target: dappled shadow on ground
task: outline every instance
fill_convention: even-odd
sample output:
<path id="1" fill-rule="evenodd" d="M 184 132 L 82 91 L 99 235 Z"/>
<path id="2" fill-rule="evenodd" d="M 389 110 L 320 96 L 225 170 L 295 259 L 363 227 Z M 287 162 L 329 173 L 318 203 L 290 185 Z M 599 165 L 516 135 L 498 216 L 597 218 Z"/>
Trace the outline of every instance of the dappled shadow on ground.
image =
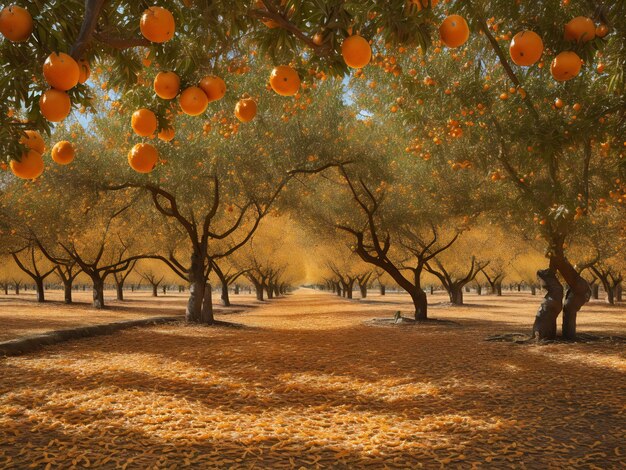
<path id="1" fill-rule="evenodd" d="M 250 327 L 242 330 L 175 325 L 128 330 L 114 335 L 59 345 L 29 356 L 0 360 L 0 465 L 21 468 L 31 465 L 89 466 L 144 468 L 176 464 L 199 468 L 271 468 L 362 467 L 435 468 L 440 464 L 527 468 L 617 468 L 626 463 L 624 413 L 626 360 L 622 346 L 592 344 L 525 346 L 484 342 L 487 332 L 513 327 L 507 322 L 474 322 L 463 328 L 373 328 L 360 324 L 380 311 L 374 306 L 364 313 L 362 306 L 306 292 L 276 301 L 236 318 Z"/>

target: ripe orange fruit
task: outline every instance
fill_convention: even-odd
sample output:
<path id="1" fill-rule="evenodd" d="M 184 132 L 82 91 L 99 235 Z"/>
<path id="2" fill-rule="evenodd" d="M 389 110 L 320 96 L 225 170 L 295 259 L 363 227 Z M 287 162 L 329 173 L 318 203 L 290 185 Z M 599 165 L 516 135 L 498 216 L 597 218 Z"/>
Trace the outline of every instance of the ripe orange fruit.
<path id="1" fill-rule="evenodd" d="M 33 31 L 33 21 L 29 12 L 25 9 L 14 4 L 3 9 L 0 13 L 0 33 L 7 39 L 14 42 L 22 42 L 27 40 Z"/>
<path id="2" fill-rule="evenodd" d="M 461 47 L 469 38 L 469 28 L 465 19 L 459 15 L 449 15 L 442 23 L 439 29 L 440 37 L 443 43 L 447 46 L 451 48 Z"/>
<path id="3" fill-rule="evenodd" d="M 359 35 L 352 35 L 345 39 L 342 44 L 342 55 L 346 64 L 350 67 L 355 68 L 362 68 L 369 64 L 372 55 L 372 51 L 369 42 Z"/>
<path id="4" fill-rule="evenodd" d="M 153 85 L 155 92 L 160 98 L 170 100 L 176 97 L 180 89 L 180 78 L 175 72 L 159 72 L 155 77 Z"/>
<path id="5" fill-rule="evenodd" d="M 132 148 L 128 155 L 128 162 L 132 169 L 140 173 L 150 173 L 154 168 L 158 159 L 158 151 L 152 145 L 144 143 L 139 143 Z"/>
<path id="6" fill-rule="evenodd" d="M 300 78 L 296 70 L 288 66 L 278 66 L 273 69 L 270 78 L 270 85 L 276 93 L 282 96 L 292 96 L 296 94 L 300 88 L 301 82 Z"/>
<path id="7" fill-rule="evenodd" d="M 600 37 L 601 38 L 605 37 L 608 34 L 609 30 L 608 26 L 604 24 L 600 24 L 596 29 L 595 32 L 596 36 Z"/>
<path id="8" fill-rule="evenodd" d="M 256 115 L 257 111 L 257 104 L 253 99 L 249 98 L 243 98 L 236 104 L 235 111 L 235 115 L 239 121 L 244 122 L 249 122 L 253 120 Z"/>
<path id="9" fill-rule="evenodd" d="M 80 70 L 78 65 L 72 57 L 64 53 L 51 53 L 45 61 L 43 68 L 44 77 L 50 86 L 58 90 L 66 91 L 69 90 L 78 84 L 80 75 Z"/>
<path id="10" fill-rule="evenodd" d="M 539 35 L 532 31 L 521 31 L 514 36 L 509 49 L 511 57 L 514 63 L 520 66 L 530 66 L 536 63 L 540 58 L 543 52 L 543 41 Z"/>
<path id="11" fill-rule="evenodd" d="M 82 59 L 78 61 L 79 70 L 79 74 L 78 83 L 83 84 L 89 79 L 90 75 L 90 68 L 89 63 L 84 59 Z"/>
<path id="12" fill-rule="evenodd" d="M 182 92 L 179 98 L 179 101 L 182 111 L 188 115 L 195 116 L 202 114 L 207 108 L 209 102 L 207 96 L 201 88 L 193 86 L 186 89 Z"/>
<path id="13" fill-rule="evenodd" d="M 557 109 L 561 109 L 564 105 L 564 102 L 559 98 L 557 98 L 554 103 L 554 104 Z"/>
<path id="14" fill-rule="evenodd" d="M 11 160 L 10 165 L 11 170 L 18 178 L 25 179 L 34 179 L 40 176 L 43 172 L 44 168 L 44 164 L 42 156 L 40 153 L 31 149 L 23 154 L 22 155 L 20 161 Z"/>
<path id="15" fill-rule="evenodd" d="M 596 68 L 597 72 L 601 74 L 602 73 L 603 73 L 605 69 L 605 65 L 603 63 L 599 63 Z"/>
<path id="16" fill-rule="evenodd" d="M 175 30 L 175 21 L 173 16 L 170 11 L 162 7 L 152 6 L 145 10 L 140 21 L 140 29 L 143 36 L 151 42 L 162 43 L 169 41 L 173 37 Z"/>
<path id="17" fill-rule="evenodd" d="M 575 52 L 569 51 L 565 51 L 558 54 L 551 63 L 551 73 L 555 80 L 560 81 L 566 81 L 571 79 L 578 75 L 582 65 L 580 57 Z"/>
<path id="18" fill-rule="evenodd" d="M 143 108 L 138 110 L 133 113 L 131 120 L 131 125 L 135 133 L 140 136 L 147 137 L 152 135 L 156 131 L 158 123 L 156 115 L 151 111 L 147 109 Z"/>
<path id="19" fill-rule="evenodd" d="M 569 41 L 586 42 L 593 40 L 595 37 L 596 28 L 594 22 L 590 18 L 579 16 L 569 21 L 564 28 L 564 38 Z"/>
<path id="20" fill-rule="evenodd" d="M 42 115 L 50 122 L 59 122 L 65 119 L 69 115 L 71 108 L 71 101 L 67 93 L 53 88 L 43 93 L 40 98 L 39 104 Z"/>
<path id="21" fill-rule="evenodd" d="M 61 165 L 66 165 L 72 162 L 75 156 L 75 149 L 72 143 L 65 141 L 61 141 L 55 144 L 51 152 L 51 156 L 53 160 L 57 163 Z"/>
<path id="22" fill-rule="evenodd" d="M 29 149 L 34 150 L 41 154 L 45 153 L 45 143 L 40 133 L 34 130 L 25 130 L 24 135 L 20 138 L 19 142 Z"/>
<path id="23" fill-rule="evenodd" d="M 424 8 L 433 7 L 437 5 L 438 1 L 439 0 L 411 0 L 412 4 L 417 6 L 418 11 L 420 11 Z"/>
<path id="24" fill-rule="evenodd" d="M 169 128 L 165 128 L 161 130 L 158 134 L 158 138 L 162 140 L 162 141 L 169 142 L 174 138 L 175 134 L 175 130 L 171 127 Z"/>
<path id="25" fill-rule="evenodd" d="M 221 99 L 225 96 L 226 90 L 226 85 L 223 79 L 219 77 L 215 76 L 207 76 L 202 79 L 199 84 L 199 87 L 203 90 L 207 97 L 209 102 L 217 101 Z"/>

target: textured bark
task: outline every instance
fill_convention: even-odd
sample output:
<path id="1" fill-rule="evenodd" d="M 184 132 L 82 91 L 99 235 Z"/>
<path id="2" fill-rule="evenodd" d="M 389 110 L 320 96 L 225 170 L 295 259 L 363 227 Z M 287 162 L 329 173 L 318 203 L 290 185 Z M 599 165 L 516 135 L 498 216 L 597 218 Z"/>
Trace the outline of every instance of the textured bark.
<path id="1" fill-rule="evenodd" d="M 201 312 L 200 323 L 205 324 L 214 324 L 214 315 L 212 301 L 212 289 L 211 285 L 207 283 L 204 288 L 204 292 Z"/>
<path id="2" fill-rule="evenodd" d="M 414 320 L 418 321 L 424 321 L 428 319 L 428 309 L 427 296 L 420 287 L 413 292 L 411 294 L 415 310 Z"/>
<path id="3" fill-rule="evenodd" d="M 104 280 L 98 277 L 92 277 L 93 286 L 92 287 L 93 301 L 92 306 L 97 309 L 102 309 L 105 307 L 104 294 Z"/>
<path id="4" fill-rule="evenodd" d="M 463 305 L 464 301 L 463 286 L 457 284 L 453 284 L 449 289 L 448 293 L 449 293 L 450 302 L 454 305 Z"/>
<path id="5" fill-rule="evenodd" d="M 577 312 L 590 300 L 590 291 L 588 283 L 583 278 L 579 276 L 579 278 L 574 286 L 570 286 L 567 291 L 563 308 L 562 334 L 565 339 L 574 340 L 576 337 L 576 330 Z"/>
<path id="6" fill-rule="evenodd" d="M 538 279 L 540 284 L 547 292 L 536 316 L 533 328 L 533 335 L 540 340 L 552 340 L 556 338 L 557 326 L 557 318 L 560 313 L 563 306 L 563 288 L 556 276 L 556 272 L 551 269 L 545 269 L 537 272 Z"/>

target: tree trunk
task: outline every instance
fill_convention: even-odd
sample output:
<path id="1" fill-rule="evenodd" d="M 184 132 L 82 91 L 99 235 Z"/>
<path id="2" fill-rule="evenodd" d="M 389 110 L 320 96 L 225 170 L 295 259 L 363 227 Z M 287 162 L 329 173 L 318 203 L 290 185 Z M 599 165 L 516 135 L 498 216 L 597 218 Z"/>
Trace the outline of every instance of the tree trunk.
<path id="1" fill-rule="evenodd" d="M 433 295 L 434 293 L 434 287 L 432 284 L 430 287 L 430 294 Z"/>
<path id="2" fill-rule="evenodd" d="M 255 284 L 254 287 L 255 287 L 256 295 L 256 299 L 259 301 L 264 301 L 264 290 L 262 285 L 260 284 Z"/>
<path id="3" fill-rule="evenodd" d="M 72 304 L 73 301 L 72 296 L 72 281 L 70 280 L 65 280 L 63 281 L 64 291 L 64 302 L 67 304 Z"/>
<path id="4" fill-rule="evenodd" d="M 104 279 L 99 278 L 96 274 L 92 278 L 93 285 L 92 289 L 93 295 L 93 301 L 92 306 L 97 309 L 102 309 L 105 307 L 104 296 Z"/>
<path id="5" fill-rule="evenodd" d="M 346 297 L 349 299 L 353 299 L 353 287 L 352 285 L 348 285 L 343 287 L 346 292 Z"/>
<path id="6" fill-rule="evenodd" d="M 623 300 L 623 288 L 621 283 L 620 283 L 616 285 L 615 289 L 616 297 L 616 301 L 618 302 L 622 302 Z"/>
<path id="7" fill-rule="evenodd" d="M 234 293 L 235 295 L 239 295 L 240 293 L 240 287 L 237 283 L 234 287 Z"/>
<path id="8" fill-rule="evenodd" d="M 226 306 L 230 306 L 231 304 L 229 297 L 229 291 L 228 284 L 222 280 L 221 285 L 221 300 L 223 305 Z M 237 285 L 234 290 L 237 291 Z"/>
<path id="9" fill-rule="evenodd" d="M 152 285 L 152 296 L 154 297 L 158 297 L 158 285 Z"/>
<path id="10" fill-rule="evenodd" d="M 123 289 L 124 285 L 123 281 L 121 282 L 116 282 L 116 298 L 118 301 L 122 301 L 124 300 L 124 296 Z"/>
<path id="11" fill-rule="evenodd" d="M 596 300 L 600 299 L 599 298 L 599 285 L 597 284 L 592 284 L 591 287 L 592 294 L 591 294 L 593 299 Z"/>
<path id="12" fill-rule="evenodd" d="M 420 287 L 416 287 L 415 290 L 411 291 L 410 294 L 412 298 L 415 310 L 415 315 L 414 317 L 415 321 L 424 321 L 428 319 L 428 310 L 427 297 L 424 291 Z"/>
<path id="13" fill-rule="evenodd" d="M 530 285 L 531 295 L 536 295 L 536 288 L 535 284 L 532 284 Z"/>
<path id="14" fill-rule="evenodd" d="M 337 296 L 342 297 L 342 289 L 341 285 L 337 284 L 336 285 L 336 292 Z"/>
<path id="15" fill-rule="evenodd" d="M 547 292 L 536 316 L 533 328 L 533 335 L 540 340 L 552 340 L 556 338 L 557 326 L 557 318 L 563 306 L 563 288 L 556 276 L 556 272 L 551 269 L 545 269 L 537 272 L 538 279 L 541 285 Z"/>
<path id="16" fill-rule="evenodd" d="M 365 299 L 367 296 L 367 286 L 359 286 L 361 299 Z"/>
<path id="17" fill-rule="evenodd" d="M 380 294 L 381 296 L 385 296 L 386 294 L 386 286 L 384 284 L 380 284 Z"/>
<path id="18" fill-rule="evenodd" d="M 163 295 L 166 295 L 167 291 L 167 285 L 163 285 L 162 287 L 162 291 Z"/>
<path id="19" fill-rule="evenodd" d="M 8 295 L 8 283 L 6 284 L 4 284 L 4 292 L 5 296 Z"/>
<path id="20" fill-rule="evenodd" d="M 214 324 L 214 315 L 212 301 L 212 289 L 211 284 L 207 283 L 204 288 L 204 292 L 202 306 L 201 314 L 200 323 L 205 324 Z"/>
<path id="21" fill-rule="evenodd" d="M 202 307 L 206 282 L 204 270 L 203 256 L 198 253 L 193 253 L 191 256 L 191 264 L 189 272 L 189 280 L 190 284 L 188 301 L 185 315 L 188 322 L 201 322 Z"/>
<path id="22" fill-rule="evenodd" d="M 280 287 L 277 285 L 275 285 L 274 288 L 274 295 L 275 297 L 279 297 L 280 295 Z"/>
<path id="23" fill-rule="evenodd" d="M 495 292 L 496 296 L 502 296 L 502 284 L 500 283 L 496 283 L 495 288 Z"/>
<path id="24" fill-rule="evenodd" d="M 464 301 L 463 286 L 458 285 L 454 284 L 456 285 L 452 285 L 449 292 L 449 296 L 450 300 L 453 305 L 463 305 Z"/>
<path id="25" fill-rule="evenodd" d="M 17 284 L 15 284 L 15 295 L 20 295 L 20 286 Z"/>
<path id="26" fill-rule="evenodd" d="M 271 300 L 274 296 L 273 286 L 271 285 L 267 285 L 266 284 L 265 289 L 267 293 L 267 298 Z"/>
<path id="27" fill-rule="evenodd" d="M 38 303 L 42 303 L 45 302 L 45 295 L 43 279 L 35 279 L 36 288 L 37 300 Z"/>
<path id="28" fill-rule="evenodd" d="M 476 287 L 476 291 L 478 296 L 482 295 L 482 287 L 479 283 Z"/>

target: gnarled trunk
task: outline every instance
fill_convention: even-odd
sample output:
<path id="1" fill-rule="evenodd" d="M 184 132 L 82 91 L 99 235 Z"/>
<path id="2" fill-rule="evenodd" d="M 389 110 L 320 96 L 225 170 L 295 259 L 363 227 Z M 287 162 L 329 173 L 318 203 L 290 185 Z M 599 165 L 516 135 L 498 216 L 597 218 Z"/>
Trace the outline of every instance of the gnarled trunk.
<path id="1" fill-rule="evenodd" d="M 450 302 L 454 305 L 463 305 L 464 301 L 463 286 L 455 284 L 450 287 L 448 294 L 449 294 Z"/>
<path id="2" fill-rule="evenodd" d="M 537 276 L 540 284 L 547 292 L 536 316 L 533 328 L 533 335 L 540 340 L 552 340 L 556 338 L 557 326 L 557 318 L 563 306 L 563 288 L 556 276 L 556 272 L 551 269 L 537 271 Z"/>
<path id="3" fill-rule="evenodd" d="M 191 257 L 191 266 L 189 272 L 189 278 L 190 284 L 189 293 L 189 297 L 186 309 L 186 320 L 190 322 L 201 322 L 203 300 L 204 298 L 206 281 L 204 271 L 203 257 L 199 254 L 193 253 Z"/>
<path id="4" fill-rule="evenodd" d="M 264 290 L 262 284 L 258 283 L 256 283 L 254 284 L 256 295 L 256 299 L 259 301 L 264 301 Z"/>

